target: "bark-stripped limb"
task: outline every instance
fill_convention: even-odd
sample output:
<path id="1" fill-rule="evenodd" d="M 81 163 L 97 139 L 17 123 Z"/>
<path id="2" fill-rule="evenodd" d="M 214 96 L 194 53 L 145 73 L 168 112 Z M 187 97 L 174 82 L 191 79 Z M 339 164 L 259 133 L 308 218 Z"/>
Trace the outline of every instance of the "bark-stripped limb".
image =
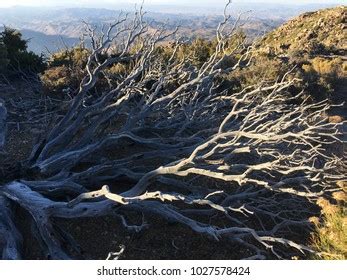
<path id="1" fill-rule="evenodd" d="M 13 204 L 11 201 L 1 194 L 0 195 L 0 247 L 2 259 L 10 259 L 14 260 L 17 259 L 21 259 L 21 255 L 20 248 L 21 250 L 22 237 L 16 227 L 14 223 L 14 217 Z"/>
<path id="2" fill-rule="evenodd" d="M 7 128 L 7 110 L 5 104 L 5 103 L 0 97 L 0 153 L 3 148 L 5 144 L 5 140 Z"/>
<path id="3" fill-rule="evenodd" d="M 263 246 L 276 254 L 272 244 L 280 243 L 294 248 L 302 252 L 313 252 L 310 248 L 296 243 L 287 239 L 272 237 L 273 231 L 257 231 L 251 228 L 245 227 L 232 227 L 222 228 L 197 221 L 182 214 L 174 207 L 167 205 L 161 202 L 178 200 L 183 201 L 188 204 L 208 205 L 212 208 L 223 212 L 228 210 L 221 206 L 213 203 L 207 199 L 197 199 L 193 200 L 178 194 L 166 194 L 158 192 L 152 193 L 146 193 L 138 197 L 123 197 L 119 195 L 111 194 L 105 186 L 100 192 L 92 193 L 79 198 L 79 199 L 69 203 L 55 202 L 45 198 L 32 191 L 22 183 L 15 182 L 3 187 L 2 194 L 12 200 L 17 202 L 25 209 L 27 209 L 37 223 L 40 235 L 43 239 L 47 247 L 50 256 L 54 258 L 65 259 L 69 257 L 57 243 L 57 238 L 58 232 L 54 230 L 49 219 L 56 217 L 70 218 L 77 217 L 94 217 L 100 215 L 109 214 L 116 210 L 112 201 L 124 206 L 119 208 L 123 211 L 127 209 L 137 210 L 146 213 L 156 214 L 164 218 L 184 224 L 198 233 L 207 235 L 216 240 L 226 236 L 235 242 L 239 242 L 250 247 L 255 246 L 251 243 L 247 243 L 244 238 L 252 238 Z M 103 195 L 109 199 L 93 203 L 80 202 L 83 199 L 96 198 Z M 241 206 L 239 209 L 229 209 L 232 211 L 237 211 L 251 213 Z M 133 230 L 135 226 L 129 226 L 122 217 L 122 222 L 128 229 Z M 256 247 L 256 253 L 261 252 L 266 255 L 266 251 Z M 139 230 L 143 228 L 144 224 L 134 230 Z M 277 230 L 281 227 L 286 225 L 278 225 Z M 160 202 L 152 201 L 159 200 Z"/>

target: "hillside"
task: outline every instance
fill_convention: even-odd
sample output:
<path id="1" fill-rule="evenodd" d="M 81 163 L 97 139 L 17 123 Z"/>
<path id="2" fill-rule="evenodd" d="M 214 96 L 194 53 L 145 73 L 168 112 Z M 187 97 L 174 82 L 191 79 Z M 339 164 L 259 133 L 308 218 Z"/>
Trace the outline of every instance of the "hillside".
<path id="1" fill-rule="evenodd" d="M 345 6 L 339 6 L 341 7 L 332 8 L 305 13 L 289 21 L 277 29 L 269 33 L 265 38 L 263 42 L 263 48 L 271 49 L 273 51 L 277 54 L 281 54 L 293 52 L 298 50 L 302 50 L 310 54 L 329 54 L 331 53 L 345 55 L 347 50 L 346 33 L 347 27 L 346 29 L 347 7 Z"/>
<path id="2" fill-rule="evenodd" d="M 276 59 L 278 64 L 273 72 L 278 73 L 280 69 L 297 66 L 295 72 L 305 83 L 307 91 L 315 98 L 328 98 L 334 103 L 339 104 L 347 101 L 346 89 L 347 71 L 347 45 L 346 36 L 347 6 L 338 6 L 340 7 L 330 8 L 313 12 L 305 13 L 293 19 L 266 35 L 260 43 L 259 50 L 260 57 L 265 57 L 269 61 L 268 66 Z M 343 115 L 345 119 L 347 110 L 346 105 L 335 112 L 337 115 Z"/>

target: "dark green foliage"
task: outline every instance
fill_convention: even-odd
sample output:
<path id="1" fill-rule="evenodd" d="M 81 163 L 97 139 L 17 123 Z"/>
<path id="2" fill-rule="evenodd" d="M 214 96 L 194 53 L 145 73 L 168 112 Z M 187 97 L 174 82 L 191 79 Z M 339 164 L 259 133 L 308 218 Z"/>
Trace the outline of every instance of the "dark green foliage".
<path id="1" fill-rule="evenodd" d="M 4 31 L 0 33 L 0 40 L 6 50 L 6 59 L 8 60 L 8 64 L 5 68 L 12 73 L 17 73 L 17 71 L 32 72 L 37 73 L 41 72 L 45 69 L 45 65 L 43 55 L 39 56 L 32 52 L 27 50 L 27 40 L 22 39 L 22 34 L 18 30 L 7 27 L 5 27 Z M 0 58 L 1 56 L 1 50 L 0 52 Z"/>
<path id="2" fill-rule="evenodd" d="M 14 59 L 16 54 L 19 52 L 23 52 L 27 50 L 27 41 L 22 39 L 22 35 L 18 30 L 10 28 L 5 26 L 5 28 L 1 35 L 3 43 L 5 44 L 8 50 L 8 56 L 10 59 Z"/>

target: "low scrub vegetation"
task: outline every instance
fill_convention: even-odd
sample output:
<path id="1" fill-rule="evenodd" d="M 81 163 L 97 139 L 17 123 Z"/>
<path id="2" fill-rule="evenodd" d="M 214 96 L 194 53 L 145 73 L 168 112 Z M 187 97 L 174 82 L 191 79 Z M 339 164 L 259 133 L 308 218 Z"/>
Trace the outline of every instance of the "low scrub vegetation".
<path id="1" fill-rule="evenodd" d="M 338 185 L 342 186 L 342 190 L 334 193 L 333 194 L 334 203 L 332 203 L 328 200 L 323 198 L 318 200 L 317 203 L 322 209 L 322 214 L 321 218 L 313 217 L 309 220 L 315 225 L 315 231 L 312 235 L 312 243 L 318 252 L 322 252 L 318 257 L 322 259 L 339 259 L 343 260 L 347 259 L 347 186 L 347 182 L 340 181 Z"/>

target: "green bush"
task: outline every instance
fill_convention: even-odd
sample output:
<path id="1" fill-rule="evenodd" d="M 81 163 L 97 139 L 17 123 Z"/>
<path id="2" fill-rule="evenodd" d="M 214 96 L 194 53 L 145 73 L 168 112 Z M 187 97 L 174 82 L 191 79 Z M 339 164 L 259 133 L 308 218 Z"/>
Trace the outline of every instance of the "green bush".
<path id="1" fill-rule="evenodd" d="M 335 88 L 339 85 L 339 81 L 347 78 L 346 63 L 340 58 L 334 58 L 332 59 L 320 57 L 316 57 L 309 60 L 301 66 L 303 72 L 303 76 L 305 80 L 309 84 L 311 88 L 319 89 L 322 91 L 333 92 Z"/>
<path id="2" fill-rule="evenodd" d="M 77 47 L 61 51 L 53 54 L 48 60 L 48 67 L 41 76 L 41 79 L 44 86 L 45 91 L 52 92 L 61 92 L 65 88 L 69 88 L 74 89 L 78 88 L 80 82 L 86 74 L 85 69 L 86 64 L 88 59 L 89 51 L 86 49 L 79 46 Z"/>
<path id="3" fill-rule="evenodd" d="M 43 55 L 39 56 L 32 52 L 27 50 L 27 40 L 22 39 L 22 34 L 18 30 L 7 27 L 5 27 L 4 31 L 0 33 L 0 40 L 3 44 L 3 48 L 6 48 L 6 58 L 8 61 L 6 67 L 10 72 L 15 73 L 19 70 L 27 72 L 31 72 L 40 73 L 45 69 L 45 65 Z M 0 52 L 0 58 L 1 56 L 1 50 Z"/>
<path id="4" fill-rule="evenodd" d="M 57 67 L 48 68 L 41 77 L 41 80 L 43 84 L 46 91 L 51 92 L 56 92 L 61 91 L 65 88 L 70 87 L 68 86 L 73 86 L 71 73 L 68 67 L 64 66 L 55 66 Z"/>
<path id="5" fill-rule="evenodd" d="M 247 86 L 256 85 L 263 81 L 263 82 L 267 82 L 276 80 L 281 77 L 289 70 L 290 66 L 282 60 L 278 58 L 271 58 L 263 55 L 259 55 L 254 57 L 249 67 L 238 69 L 232 72 L 226 78 L 234 84 L 234 89 L 237 90 Z"/>
<path id="6" fill-rule="evenodd" d="M 46 93 L 61 93 L 68 88 L 73 92 L 77 90 L 83 78 L 87 75 L 86 66 L 90 52 L 91 51 L 81 46 L 77 46 L 72 48 L 63 50 L 53 54 L 49 58 L 47 62 L 47 68 L 41 76 L 41 80 L 43 84 Z M 107 80 L 115 85 L 122 79 L 123 75 L 129 72 L 129 65 L 123 64 L 112 64 L 100 76 L 96 85 L 96 90 L 102 90 L 108 85 Z M 102 63 L 107 57 L 106 55 L 99 55 L 99 62 Z"/>

